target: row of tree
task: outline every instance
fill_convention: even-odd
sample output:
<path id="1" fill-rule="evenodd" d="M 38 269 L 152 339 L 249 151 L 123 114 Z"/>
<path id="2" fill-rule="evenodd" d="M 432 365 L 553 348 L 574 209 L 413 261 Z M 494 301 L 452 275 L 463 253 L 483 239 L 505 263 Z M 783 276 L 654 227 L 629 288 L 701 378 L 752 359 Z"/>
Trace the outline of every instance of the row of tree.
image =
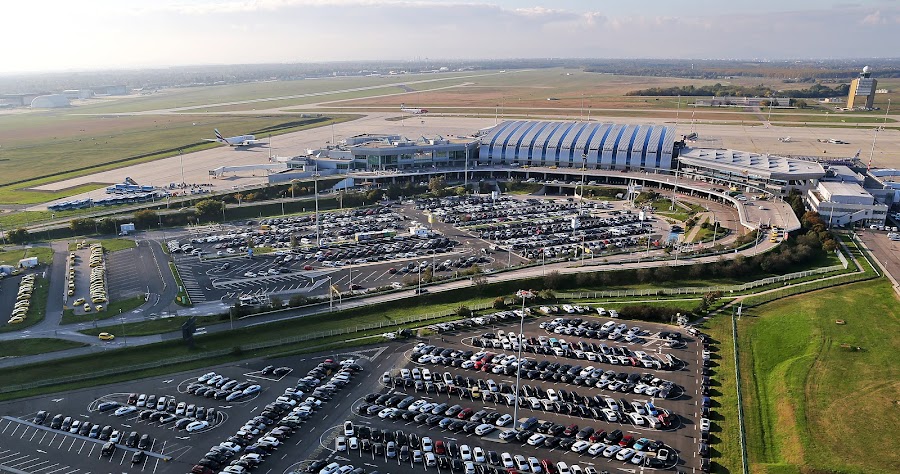
<path id="1" fill-rule="evenodd" d="M 746 86 L 730 84 L 725 85 L 718 83 L 712 85 L 701 86 L 687 85 L 689 86 L 657 87 L 626 92 L 626 96 L 706 96 L 723 97 L 727 96 L 740 97 L 769 97 L 810 98 L 845 96 L 849 90 L 849 84 L 840 84 L 833 88 L 819 83 L 814 84 L 807 89 L 781 90 L 776 90 L 762 84 L 754 86 Z M 783 106 L 794 104 L 777 104 Z"/>

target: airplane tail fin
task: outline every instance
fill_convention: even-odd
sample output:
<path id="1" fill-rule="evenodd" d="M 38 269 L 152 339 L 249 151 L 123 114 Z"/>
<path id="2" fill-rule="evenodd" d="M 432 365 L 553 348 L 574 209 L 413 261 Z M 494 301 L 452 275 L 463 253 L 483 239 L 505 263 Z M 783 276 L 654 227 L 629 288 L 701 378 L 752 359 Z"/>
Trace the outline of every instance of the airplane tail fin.
<path id="1" fill-rule="evenodd" d="M 217 139 L 224 142 L 225 140 L 218 130 L 219 129 L 214 129 L 215 135 Z"/>

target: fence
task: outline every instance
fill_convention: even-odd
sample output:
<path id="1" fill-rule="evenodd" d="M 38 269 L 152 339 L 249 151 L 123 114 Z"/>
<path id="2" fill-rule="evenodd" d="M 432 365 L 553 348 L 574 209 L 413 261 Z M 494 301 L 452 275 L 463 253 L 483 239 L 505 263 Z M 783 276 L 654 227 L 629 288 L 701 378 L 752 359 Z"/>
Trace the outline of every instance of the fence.
<path id="1" fill-rule="evenodd" d="M 37 381 L 31 383 L 9 386 L 0 386 L 0 393 L 8 393 L 99 378 L 178 364 L 188 362 L 224 356 L 233 353 L 234 348 L 228 348 L 144 363 L 121 368 L 113 368 L 90 373 Z M 242 350 L 254 350 L 274 347 L 341 335 L 369 331 L 375 329 L 391 328 L 407 324 L 415 323 L 437 319 L 453 315 L 456 311 L 446 311 L 421 314 L 398 319 L 385 320 L 369 324 L 323 331 L 274 340 L 246 344 L 238 346 Z M 473 310 L 480 310 L 492 308 L 490 303 L 482 303 L 469 308 Z"/>
<path id="2" fill-rule="evenodd" d="M 558 298 L 567 299 L 585 299 L 656 296 L 691 295 L 701 295 L 717 291 L 725 293 L 740 292 L 776 283 L 805 278 L 811 276 L 825 274 L 846 269 L 843 264 L 820 268 L 771 277 L 738 285 L 702 287 L 660 288 L 616 290 L 589 292 L 555 293 Z"/>
<path id="3" fill-rule="evenodd" d="M 742 470 L 743 474 L 749 474 L 749 459 L 746 444 L 746 435 L 744 421 L 743 404 L 741 386 L 742 380 L 740 372 L 740 368 L 738 344 L 737 323 L 736 317 L 733 311 L 732 319 L 734 360 L 735 366 L 738 416 L 739 426 L 739 434 L 741 451 L 742 465 Z"/>

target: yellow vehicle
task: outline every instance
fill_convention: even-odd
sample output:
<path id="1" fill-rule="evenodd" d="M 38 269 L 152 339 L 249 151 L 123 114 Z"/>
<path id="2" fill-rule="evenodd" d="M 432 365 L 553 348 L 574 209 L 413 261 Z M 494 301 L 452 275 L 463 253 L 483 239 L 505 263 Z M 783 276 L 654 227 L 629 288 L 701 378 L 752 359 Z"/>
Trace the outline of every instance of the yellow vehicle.
<path id="1" fill-rule="evenodd" d="M 25 317 L 18 316 L 14 316 L 8 320 L 8 324 L 16 324 L 24 322 Z"/>
<path id="2" fill-rule="evenodd" d="M 96 305 L 96 311 L 99 312 L 103 311 L 104 307 L 101 305 Z"/>
<path id="3" fill-rule="evenodd" d="M 103 296 L 95 296 L 92 298 L 92 302 L 95 303 L 102 303 L 106 301 L 106 298 Z"/>
<path id="4" fill-rule="evenodd" d="M 101 332 L 98 336 L 100 340 L 109 341 L 113 340 L 115 337 L 113 334 L 105 332 Z"/>
<path id="5" fill-rule="evenodd" d="M 75 291 L 73 290 L 75 289 L 70 288 L 67 293 L 68 293 L 68 296 L 74 296 Z"/>
<path id="6" fill-rule="evenodd" d="M 74 301 L 74 306 L 79 306 L 85 304 L 85 299 L 83 298 L 79 298 Z"/>
<path id="7" fill-rule="evenodd" d="M 84 306 L 84 311 L 86 312 L 90 312 L 92 309 L 90 305 L 91 304 L 85 303 Z"/>

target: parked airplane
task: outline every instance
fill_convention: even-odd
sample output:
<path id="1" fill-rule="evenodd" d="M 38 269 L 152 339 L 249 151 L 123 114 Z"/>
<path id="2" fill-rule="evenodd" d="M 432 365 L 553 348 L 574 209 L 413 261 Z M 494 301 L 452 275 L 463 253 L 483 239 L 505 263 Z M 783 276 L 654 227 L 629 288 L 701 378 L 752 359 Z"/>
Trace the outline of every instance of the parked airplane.
<path id="1" fill-rule="evenodd" d="M 428 111 L 427 109 L 417 108 L 411 108 L 405 107 L 405 104 L 401 104 L 401 106 L 400 111 L 416 115 L 422 114 L 426 114 Z"/>
<path id="2" fill-rule="evenodd" d="M 255 136 L 251 135 L 246 135 L 231 137 L 223 137 L 217 129 L 214 129 L 216 139 L 203 139 L 206 141 L 222 143 L 234 147 L 245 147 L 260 146 L 265 144 L 265 142 L 255 139 Z"/>
<path id="3" fill-rule="evenodd" d="M 792 137 L 788 136 L 786 137 L 779 138 L 779 141 L 786 143 L 788 143 L 792 142 Z"/>

